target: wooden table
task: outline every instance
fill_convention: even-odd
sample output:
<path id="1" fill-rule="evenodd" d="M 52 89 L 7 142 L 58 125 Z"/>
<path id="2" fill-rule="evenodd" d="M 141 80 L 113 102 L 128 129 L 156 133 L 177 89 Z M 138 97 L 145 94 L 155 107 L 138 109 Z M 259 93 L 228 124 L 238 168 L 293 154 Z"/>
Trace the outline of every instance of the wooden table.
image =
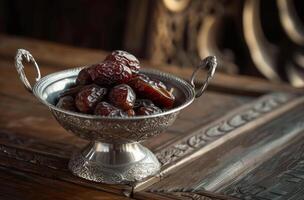
<path id="1" fill-rule="evenodd" d="M 0 178 L 0 199 L 131 199 L 238 199 L 303 199 L 304 193 L 304 122 L 302 89 L 295 89 L 286 85 L 270 83 L 264 80 L 241 76 L 229 76 L 217 73 L 207 92 L 182 112 L 174 125 L 158 137 L 152 138 L 144 143 L 156 154 L 162 165 L 160 174 L 143 182 L 132 185 L 108 185 L 87 181 L 74 176 L 67 170 L 67 163 L 72 153 L 88 143 L 68 133 L 54 120 L 49 111 L 24 89 L 17 76 L 14 66 L 14 58 L 17 47 L 28 49 L 36 59 L 44 75 L 66 68 L 80 66 L 101 61 L 108 52 L 96 50 L 82 49 L 46 42 L 0 35 Z M 190 68 L 178 68 L 174 66 L 156 66 L 148 62 L 143 62 L 143 67 L 153 67 L 188 79 L 192 72 Z M 30 66 L 26 70 L 28 76 L 34 78 L 34 70 Z"/>

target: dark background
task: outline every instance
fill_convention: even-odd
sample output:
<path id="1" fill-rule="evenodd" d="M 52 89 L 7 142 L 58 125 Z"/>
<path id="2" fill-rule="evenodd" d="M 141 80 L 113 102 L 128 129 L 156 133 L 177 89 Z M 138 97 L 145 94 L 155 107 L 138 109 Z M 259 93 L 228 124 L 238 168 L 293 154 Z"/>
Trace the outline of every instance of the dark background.
<path id="1" fill-rule="evenodd" d="M 197 62 L 197 58 L 192 62 L 180 59 L 179 52 L 174 52 L 164 60 L 159 59 L 157 56 L 153 56 L 154 52 L 147 50 L 149 46 L 158 45 L 156 40 L 150 40 L 149 35 L 153 30 L 153 21 L 156 8 L 156 4 L 162 2 L 161 0 L 112 0 L 110 1 L 92 0 L 0 0 L 0 33 L 17 36 L 26 37 L 57 42 L 75 46 L 91 48 L 96 48 L 108 51 L 119 49 L 127 50 L 141 58 L 150 59 L 181 66 L 194 66 Z M 236 73 L 264 77 L 254 65 L 250 57 L 249 52 L 242 35 L 241 12 L 243 8 L 244 0 L 208 0 L 214 4 L 218 3 L 224 5 L 225 12 L 230 13 L 225 21 L 219 40 L 217 41 L 220 48 L 232 55 L 233 60 L 237 66 L 238 70 L 229 70 L 227 66 L 223 66 L 223 72 L 228 73 Z M 261 11 L 262 24 L 267 40 L 281 48 L 278 63 L 283 65 L 292 58 L 295 51 L 304 51 L 303 48 L 293 44 L 283 31 L 280 24 L 275 0 L 267 0 L 261 1 L 262 13 Z M 187 44 L 192 37 L 183 33 L 184 37 L 177 41 L 173 40 L 176 51 L 186 52 L 185 57 L 190 57 L 195 53 L 187 50 Z M 299 17 L 304 25 L 304 1 L 300 0 L 293 0 Z M 279 73 L 283 80 L 287 81 L 285 67 L 279 67 Z M 178 19 L 180 16 L 174 15 L 168 11 L 164 11 L 169 19 L 172 14 L 172 19 Z M 188 31 L 186 26 L 184 33 Z M 174 26 L 171 31 L 174 32 Z"/>
<path id="2" fill-rule="evenodd" d="M 129 1 L 119 0 L 104 1 L 96 0 L 70 0 L 66 1 L 60 0 L 0 0 L 0 31 L 8 34 L 35 38 L 40 39 L 47 40 L 84 47 L 99 48 L 106 50 L 118 49 L 122 47 L 123 36 L 125 28 L 125 22 L 128 11 L 128 5 Z"/>

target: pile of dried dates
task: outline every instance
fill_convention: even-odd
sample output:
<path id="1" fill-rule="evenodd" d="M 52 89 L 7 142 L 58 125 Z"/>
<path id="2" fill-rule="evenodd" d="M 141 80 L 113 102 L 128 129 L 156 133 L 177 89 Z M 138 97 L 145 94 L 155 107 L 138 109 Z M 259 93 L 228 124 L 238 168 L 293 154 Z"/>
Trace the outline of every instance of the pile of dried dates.
<path id="1" fill-rule="evenodd" d="M 81 70 L 78 75 L 76 80 L 76 84 L 64 91 L 60 94 L 56 105 L 57 107 L 71 111 L 102 116 L 118 116 L 123 117 L 139 115 L 150 115 L 160 113 L 173 107 L 175 99 L 174 95 L 168 89 L 164 83 L 158 80 L 153 79 L 139 72 L 140 66 L 139 60 L 134 56 L 127 52 L 117 50 L 108 55 L 103 62 L 90 66 Z"/>

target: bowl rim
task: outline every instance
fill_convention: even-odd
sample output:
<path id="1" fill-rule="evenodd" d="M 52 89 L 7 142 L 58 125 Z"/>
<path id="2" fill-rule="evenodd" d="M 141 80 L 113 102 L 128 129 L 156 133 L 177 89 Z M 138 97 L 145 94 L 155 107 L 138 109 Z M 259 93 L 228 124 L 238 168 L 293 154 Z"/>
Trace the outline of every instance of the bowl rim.
<path id="1" fill-rule="evenodd" d="M 45 76 L 35 83 L 34 87 L 33 88 L 33 94 L 37 97 L 40 102 L 47 106 L 48 106 L 49 109 L 58 111 L 59 112 L 77 117 L 94 120 L 102 119 L 105 120 L 134 120 L 147 119 L 154 118 L 171 114 L 179 111 L 190 105 L 194 100 L 195 98 L 195 91 L 191 84 L 179 77 L 156 69 L 144 68 L 140 69 L 140 72 L 147 73 L 164 76 L 169 79 L 177 81 L 181 83 L 181 85 L 186 86 L 184 87 L 190 94 L 191 95 L 185 99 L 187 100 L 180 105 L 172 109 L 165 111 L 161 113 L 144 116 L 129 116 L 123 117 L 113 116 L 111 117 L 94 115 L 90 114 L 86 114 L 77 112 L 70 111 L 59 108 L 45 100 L 39 95 L 39 89 L 46 81 L 52 77 L 58 76 L 65 73 L 79 71 L 88 66 L 83 66 L 81 67 L 72 68 L 68 69 L 59 71 L 49 74 Z"/>

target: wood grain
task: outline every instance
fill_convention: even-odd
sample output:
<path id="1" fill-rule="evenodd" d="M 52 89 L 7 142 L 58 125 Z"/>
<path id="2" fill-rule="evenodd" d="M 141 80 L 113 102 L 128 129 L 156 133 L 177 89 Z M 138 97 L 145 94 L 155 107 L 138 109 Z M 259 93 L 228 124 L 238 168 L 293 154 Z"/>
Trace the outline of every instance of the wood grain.
<path id="1" fill-rule="evenodd" d="M 247 174 L 235 183 L 221 189 L 220 192 L 225 194 L 243 199 L 255 199 L 262 198 L 266 200 L 279 199 L 289 200 L 290 199 L 302 199 L 304 195 L 304 189 L 303 191 L 304 183 L 303 175 L 304 169 L 304 146 L 303 139 L 300 139 L 290 144 L 269 160 L 265 162 L 261 165 L 251 172 Z"/>
<path id="2" fill-rule="evenodd" d="M 38 176 L 2 167 L 0 167 L 0 198 L 3 200 L 22 200 L 37 199 L 52 200 L 50 199 L 62 200 L 75 199 L 80 200 L 84 199 L 101 200 L 111 199 L 115 200 L 122 199 L 130 199 L 128 198 L 97 190 L 79 186 L 77 185 Z"/>
<path id="3" fill-rule="evenodd" d="M 92 183 L 78 178 L 74 176 L 68 171 L 67 166 L 68 161 L 72 153 L 87 144 L 87 142 L 76 137 L 71 134 L 66 132 L 53 118 L 46 107 L 41 104 L 29 93 L 24 89 L 17 76 L 12 62 L 3 58 L 0 62 L 0 72 L 3 76 L 0 77 L 0 84 L 1 88 L 0 95 L 0 111 L 3 117 L 0 117 L 0 145 L 2 160 L 1 165 L 8 167 L 54 179 L 74 183 L 88 187 L 119 194 L 130 193 L 133 189 L 129 186 L 112 186 Z M 191 106 L 182 112 L 177 122 L 177 126 L 171 128 L 156 139 L 154 138 L 145 142 L 145 145 L 156 151 L 161 146 L 179 137 L 180 138 L 201 126 L 208 123 L 232 109 L 251 100 L 252 98 L 222 94 L 214 92 L 209 92 L 202 98 L 198 100 Z M 54 72 L 61 68 L 58 66 L 51 66 L 55 63 L 48 63 L 41 66 L 42 73 L 46 74 Z M 32 81 L 36 74 L 33 69 L 28 68 L 26 72 Z M 207 107 L 205 102 L 210 102 Z M 225 100 L 225 104 L 221 103 Z"/>
<path id="4" fill-rule="evenodd" d="M 2 167 L 0 167 L 0 198 L 4 200 L 5 198 L 10 200 L 15 199 L 66 199 L 90 199 L 94 200 L 101 199 L 127 199 L 127 198 L 109 193 L 79 186 L 74 184 L 41 177 L 36 175 L 25 173 Z"/>
<path id="5" fill-rule="evenodd" d="M 94 50 L 82 48 L 76 48 L 71 46 L 59 44 L 57 43 L 25 38 L 9 36 L 1 35 L 0 38 L 0 54 L 2 58 L 8 60 L 13 61 L 17 49 L 20 48 L 26 49 L 30 51 L 40 65 L 49 65 L 56 66 L 59 68 L 65 68 L 93 64 L 100 61 L 104 59 L 107 54 L 107 52 L 99 50 Z"/>
<path id="6" fill-rule="evenodd" d="M 303 177 L 302 171 L 303 155 L 303 136 L 304 128 L 303 123 L 304 117 L 301 111 L 304 107 L 304 98 L 295 107 L 285 110 L 284 114 L 280 114 L 268 123 L 266 121 L 262 124 L 244 132 L 232 140 L 228 140 L 222 145 L 205 154 L 195 161 L 189 163 L 176 172 L 165 178 L 161 181 L 151 186 L 148 190 L 154 193 L 167 193 L 179 191 L 205 191 L 214 192 L 217 194 L 223 194 L 243 199 L 300 199 L 303 195 Z"/>
<path id="7" fill-rule="evenodd" d="M 206 195 L 201 193 L 181 192 L 161 192 L 157 193 L 145 192 L 138 192 L 134 194 L 134 198 L 138 199 L 142 199 L 161 200 L 167 200 L 171 199 L 178 200 L 230 200 L 229 197 L 221 195 L 219 198 L 219 195 L 211 195 L 212 197 Z"/>
<path id="8" fill-rule="evenodd" d="M 4 146 L 2 152 L 6 152 L 5 156 L 19 160 L 22 164 L 18 164 L 6 161 L 5 166 L 10 167 L 15 167 L 21 170 L 39 174 L 45 176 L 80 184 L 88 184 L 71 175 L 67 169 L 67 164 L 72 152 L 81 148 L 88 143 L 66 132 L 53 118 L 46 107 L 43 106 L 24 89 L 15 75 L 14 69 L 10 68 L 6 62 L 2 61 L 0 71 L 6 76 L 0 77 L 0 83 L 5 86 L 1 91 L 0 100 L 0 111 L 4 117 L 0 117 L 1 141 Z M 171 128 L 156 139 L 152 138 L 144 143 L 152 149 L 157 149 L 161 146 L 177 138 L 181 138 L 189 133 L 193 130 L 208 123 L 232 109 L 249 101 L 252 98 L 244 98 L 236 96 L 219 94 L 211 92 L 206 94 L 204 97 L 198 100 L 191 106 L 181 113 L 180 117 L 177 122 L 179 126 Z M 106 191 L 114 191 L 121 194 L 125 190 L 132 190 L 127 187 L 116 187 L 100 185 L 99 187 Z M 53 68 L 45 66 L 47 67 L 43 68 L 50 72 Z M 32 70 L 27 73 L 33 75 Z M 205 106 L 206 101 L 211 103 Z M 221 104 L 224 99 L 226 104 Z M 64 173 L 68 173 L 68 175 L 63 176 Z M 40 165 L 34 168 L 33 165 Z M 199 110 L 194 108 L 200 107 Z"/>
<path id="9" fill-rule="evenodd" d="M 245 77 L 233 77 L 218 73 L 209 90 L 181 113 L 175 124 L 158 137 L 147 140 L 144 144 L 155 152 L 163 165 L 162 173 L 158 176 L 136 185 L 134 197 L 140 199 L 230 199 L 226 194 L 220 194 L 226 187 L 229 196 L 228 188 L 236 176 L 245 177 L 249 172 L 268 160 L 270 155 L 275 155 L 293 141 L 293 137 L 285 139 L 281 146 L 270 143 L 293 133 L 294 139 L 301 134 L 292 130 L 303 130 L 298 125 L 303 119 L 300 106 L 302 99 L 292 94 L 284 94 L 285 99 L 276 98 L 272 95 L 260 98 L 259 96 L 270 91 L 289 91 L 293 93 L 303 93 L 286 85 L 272 84 L 263 80 Z M 14 197 L 18 199 L 31 184 L 36 191 L 43 191 L 35 179 L 45 182 L 41 185 L 52 184 L 66 188 L 58 193 L 58 197 L 50 195 L 56 199 L 72 196 L 71 191 L 75 189 L 84 193 L 79 195 L 80 200 L 90 192 L 95 199 L 97 193 L 109 193 L 109 197 L 115 193 L 121 196 L 126 195 L 132 195 L 133 188 L 129 185 L 108 185 L 87 181 L 74 176 L 67 170 L 67 164 L 72 152 L 85 146 L 88 142 L 80 139 L 65 131 L 53 118 L 46 107 L 40 104 L 31 94 L 27 93 L 18 79 L 17 74 L 13 66 L 13 58 L 17 48 L 26 48 L 30 50 L 40 64 L 43 75 L 67 68 L 97 62 L 103 59 L 107 52 L 97 50 L 81 49 L 52 43 L 0 35 L 0 173 L 0 178 L 6 180 L 11 178 L 13 182 L 1 183 L 9 191 L 17 191 Z M 142 61 L 144 66 L 152 67 L 188 78 L 192 72 L 191 68 L 178 68 L 174 66 L 160 65 L 154 65 L 146 61 Z M 227 170 L 234 162 L 236 167 L 245 166 L 244 168 L 236 168 L 231 176 L 220 175 L 221 170 Z M 35 76 L 34 69 L 27 67 L 26 72 L 32 81 Z M 15 187 L 23 184 L 23 176 L 28 177 L 28 185 L 21 186 L 19 191 Z M 263 147 L 269 147 L 271 153 L 265 154 Z M 261 150 L 260 155 L 256 157 L 250 153 Z M 256 162 L 251 166 L 248 158 L 253 158 Z M 236 158 L 244 158 L 240 164 Z M 186 190 L 196 187 L 197 191 Z M 276 134 L 270 131 L 276 129 Z M 52 188 L 49 193 L 54 193 Z"/>
<path id="10" fill-rule="evenodd" d="M 265 123 L 270 120 L 302 102 L 303 100 L 287 94 L 272 94 L 257 100 L 238 109 L 232 111 L 228 114 L 208 125 L 206 125 L 169 145 L 164 146 L 156 152 L 156 155 L 162 164 L 162 168 L 159 177 L 153 177 L 146 181 L 136 185 L 135 190 L 141 190 L 150 185 L 149 182 L 157 182 L 161 179 L 163 179 L 160 184 L 170 183 L 170 177 L 175 177 L 173 174 L 180 171 L 179 169 L 188 163 L 190 163 L 197 159 L 201 159 L 206 153 L 211 152 L 215 149 L 223 145 L 229 141 L 234 140 L 238 141 L 237 137 L 243 133 Z M 188 173 L 193 173 L 192 171 L 188 171 Z"/>

